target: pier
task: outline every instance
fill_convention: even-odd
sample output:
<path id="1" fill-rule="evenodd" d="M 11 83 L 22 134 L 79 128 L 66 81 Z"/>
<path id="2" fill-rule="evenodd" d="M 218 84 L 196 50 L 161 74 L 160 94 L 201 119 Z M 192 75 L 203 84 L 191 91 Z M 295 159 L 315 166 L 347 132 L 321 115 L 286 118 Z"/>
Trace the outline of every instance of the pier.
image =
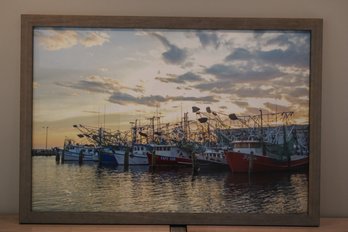
<path id="1" fill-rule="evenodd" d="M 57 156 L 55 155 L 59 154 L 59 149 L 55 148 L 51 149 L 33 149 L 32 152 L 32 156 Z"/>

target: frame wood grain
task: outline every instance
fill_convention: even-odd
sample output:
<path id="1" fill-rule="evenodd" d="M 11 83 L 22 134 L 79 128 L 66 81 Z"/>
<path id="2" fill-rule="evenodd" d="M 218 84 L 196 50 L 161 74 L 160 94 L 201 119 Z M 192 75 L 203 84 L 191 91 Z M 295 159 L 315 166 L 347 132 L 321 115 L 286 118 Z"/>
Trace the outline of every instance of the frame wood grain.
<path id="1" fill-rule="evenodd" d="M 321 73 L 322 51 L 322 19 L 290 19 L 268 18 L 229 18 L 147 17 L 89 16 L 28 15 L 22 15 L 21 38 L 21 76 L 20 131 L 20 223 L 91 224 L 159 224 L 182 225 L 259 225 L 318 226 L 320 213 L 320 162 L 321 101 Z M 32 190 L 32 163 L 31 159 L 32 139 L 33 104 L 33 29 L 40 26 L 52 26 L 100 28 L 141 28 L 164 29 L 214 29 L 253 30 L 303 30 L 311 32 L 310 93 L 310 150 L 308 214 L 285 215 L 277 214 L 266 214 L 194 213 L 109 213 L 105 212 L 99 213 L 47 212 L 33 212 L 31 208 Z"/>

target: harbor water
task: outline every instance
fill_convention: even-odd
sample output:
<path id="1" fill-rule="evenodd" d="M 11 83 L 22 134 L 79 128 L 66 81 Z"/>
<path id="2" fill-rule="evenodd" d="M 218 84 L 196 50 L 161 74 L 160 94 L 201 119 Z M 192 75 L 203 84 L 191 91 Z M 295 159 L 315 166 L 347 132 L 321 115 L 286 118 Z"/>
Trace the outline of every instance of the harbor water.
<path id="1" fill-rule="evenodd" d="M 250 175 L 246 174 L 234 174 L 228 170 L 202 170 L 197 173 L 193 173 L 190 167 L 151 170 L 150 166 L 131 166 L 126 171 L 123 166 L 111 167 L 102 167 L 93 162 L 80 164 L 75 162 L 60 164 L 55 162 L 55 157 L 33 156 L 32 211 L 99 212 L 167 212 L 190 213 L 243 213 L 294 214 L 307 213 L 308 197 L 308 172 L 289 172 L 266 174 L 254 173 Z"/>

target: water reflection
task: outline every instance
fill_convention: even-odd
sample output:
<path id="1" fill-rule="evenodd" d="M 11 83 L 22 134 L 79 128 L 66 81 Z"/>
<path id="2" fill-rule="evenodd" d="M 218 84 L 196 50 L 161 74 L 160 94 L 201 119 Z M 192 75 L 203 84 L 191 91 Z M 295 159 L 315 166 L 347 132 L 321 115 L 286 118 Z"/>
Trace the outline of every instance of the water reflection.
<path id="1" fill-rule="evenodd" d="M 108 166 L 99 166 L 95 163 L 86 163 L 82 165 L 72 162 L 57 165 L 52 157 L 33 157 L 33 211 L 67 211 L 90 212 L 180 212 L 197 213 L 201 212 L 230 213 L 307 213 L 308 185 L 308 176 L 306 172 L 298 173 L 254 174 L 250 176 L 246 174 L 232 174 L 229 170 L 213 171 L 206 170 L 198 173 L 193 173 L 191 168 L 158 168 L 154 170 L 146 166 L 130 166 L 126 172 L 123 166 L 112 167 Z"/>

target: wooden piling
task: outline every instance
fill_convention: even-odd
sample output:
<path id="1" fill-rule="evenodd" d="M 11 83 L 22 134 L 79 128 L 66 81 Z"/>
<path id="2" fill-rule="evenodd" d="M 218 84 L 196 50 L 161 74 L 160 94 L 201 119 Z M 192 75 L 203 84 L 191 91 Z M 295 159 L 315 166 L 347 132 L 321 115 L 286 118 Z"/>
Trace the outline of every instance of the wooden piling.
<path id="1" fill-rule="evenodd" d="M 58 165 L 60 162 L 60 155 L 59 150 L 54 151 L 56 152 L 56 158 L 55 156 L 56 162 Z"/>
<path id="2" fill-rule="evenodd" d="M 153 167 L 156 166 L 156 155 L 154 150 L 151 157 L 152 159 L 151 160 L 151 164 Z"/>
<path id="3" fill-rule="evenodd" d="M 198 165 L 196 154 L 192 153 L 191 155 L 192 165 L 192 170 L 193 174 L 197 174 L 198 173 L 200 168 L 199 167 L 199 163 Z"/>
<path id="4" fill-rule="evenodd" d="M 63 164 L 65 160 L 65 150 L 64 149 L 62 150 L 61 163 Z"/>
<path id="5" fill-rule="evenodd" d="M 82 149 L 79 154 L 79 163 L 81 166 L 82 162 L 83 164 L 84 152 L 86 150 Z"/>
<path id="6" fill-rule="evenodd" d="M 249 155 L 249 159 L 248 174 L 250 175 L 252 173 L 253 165 L 253 151 L 251 151 Z"/>
<path id="7" fill-rule="evenodd" d="M 124 158 L 124 171 L 128 171 L 129 169 L 129 157 L 130 149 L 128 146 L 125 151 Z"/>
<path id="8" fill-rule="evenodd" d="M 151 167 L 151 170 L 154 171 L 155 171 L 156 163 L 156 154 L 154 150 L 151 155 L 151 165 L 150 163 Z"/>

